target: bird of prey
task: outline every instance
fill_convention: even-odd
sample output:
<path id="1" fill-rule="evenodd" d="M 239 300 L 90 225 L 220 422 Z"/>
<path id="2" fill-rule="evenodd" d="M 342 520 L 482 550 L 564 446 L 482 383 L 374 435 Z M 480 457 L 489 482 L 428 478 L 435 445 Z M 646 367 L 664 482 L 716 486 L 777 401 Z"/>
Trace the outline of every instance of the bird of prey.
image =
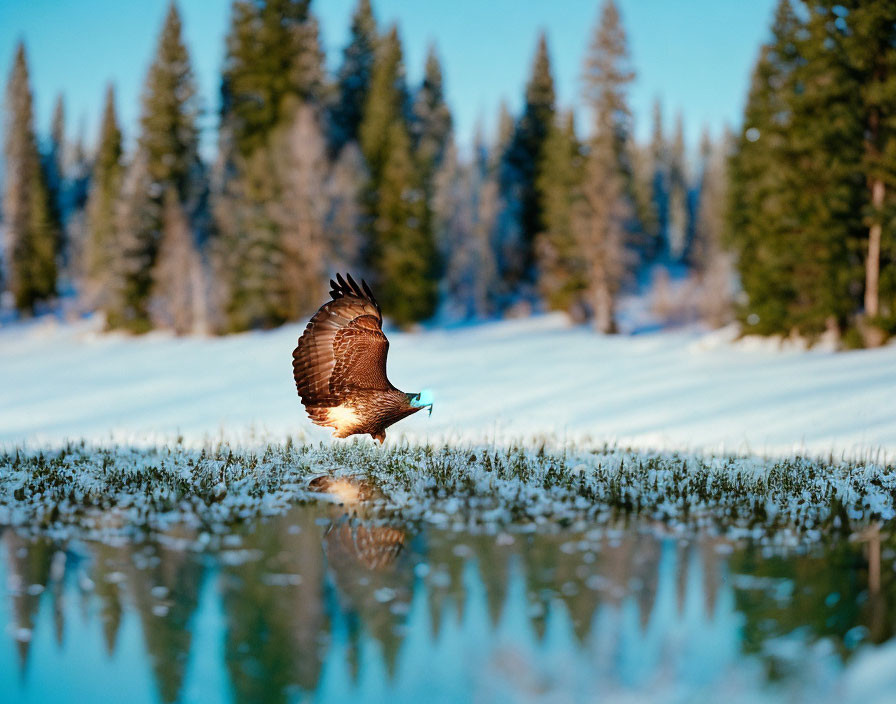
<path id="1" fill-rule="evenodd" d="M 323 305 L 306 326 L 293 353 L 293 372 L 298 394 L 312 422 L 320 426 L 333 428 L 335 437 L 343 438 L 356 434 L 368 434 L 381 443 L 385 440 L 385 428 L 424 408 L 432 409 L 432 404 L 424 403 L 420 393 L 404 393 L 389 382 L 386 371 L 386 361 L 389 343 L 383 331 L 381 310 L 368 285 L 362 280 L 360 285 L 348 274 L 345 279 L 338 273 L 335 281 L 331 280 L 331 300 Z"/>

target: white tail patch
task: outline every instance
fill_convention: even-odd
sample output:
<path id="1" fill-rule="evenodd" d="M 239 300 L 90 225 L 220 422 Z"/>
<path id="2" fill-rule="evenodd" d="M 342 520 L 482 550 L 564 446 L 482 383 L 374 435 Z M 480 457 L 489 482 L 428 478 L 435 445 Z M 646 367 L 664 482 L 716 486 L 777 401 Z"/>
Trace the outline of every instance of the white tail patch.
<path id="1" fill-rule="evenodd" d="M 349 406 L 339 405 L 341 406 L 330 407 L 326 409 L 327 425 L 334 428 L 337 432 L 337 435 L 348 434 L 359 424 L 360 419 L 355 410 Z"/>

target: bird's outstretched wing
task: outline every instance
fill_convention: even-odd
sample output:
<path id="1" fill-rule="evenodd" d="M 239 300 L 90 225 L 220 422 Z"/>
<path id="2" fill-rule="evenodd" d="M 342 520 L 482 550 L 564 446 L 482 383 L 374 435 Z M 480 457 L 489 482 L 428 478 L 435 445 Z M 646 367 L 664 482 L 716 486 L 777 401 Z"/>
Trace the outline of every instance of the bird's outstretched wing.
<path id="1" fill-rule="evenodd" d="M 381 328 L 382 318 L 379 306 L 366 283 L 359 284 L 348 274 L 347 281 L 338 274 L 335 282 L 331 280 L 331 301 L 322 306 L 309 322 L 293 353 L 293 371 L 298 393 L 313 422 L 322 425 L 332 425 L 326 415 L 310 409 L 341 406 L 354 390 L 385 390 L 393 388 L 386 377 L 386 361 L 389 343 Z"/>

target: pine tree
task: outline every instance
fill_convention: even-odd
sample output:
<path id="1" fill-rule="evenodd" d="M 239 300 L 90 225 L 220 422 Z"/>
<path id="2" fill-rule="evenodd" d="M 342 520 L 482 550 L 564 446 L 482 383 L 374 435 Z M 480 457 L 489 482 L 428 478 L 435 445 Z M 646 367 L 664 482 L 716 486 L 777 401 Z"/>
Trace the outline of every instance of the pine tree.
<path id="1" fill-rule="evenodd" d="M 337 99 L 331 110 L 330 120 L 331 126 L 331 151 L 337 155 L 347 143 L 359 140 L 359 131 L 370 86 L 375 61 L 378 36 L 376 23 L 369 0 L 359 0 L 352 17 L 349 42 L 343 50 L 343 58 L 337 77 Z"/>
<path id="2" fill-rule="evenodd" d="M 551 309 L 567 311 L 578 317 L 584 313 L 579 304 L 586 285 L 584 263 L 577 245 L 573 225 L 573 214 L 577 207 L 582 179 L 582 153 L 575 129 L 573 112 L 569 112 L 556 124 L 552 126 L 545 144 L 537 183 L 544 214 L 545 230 L 537 237 L 536 248 L 539 293 Z"/>
<path id="3" fill-rule="evenodd" d="M 614 0 L 606 0 L 586 58 L 584 77 L 584 99 L 592 114 L 593 122 L 584 164 L 581 194 L 573 221 L 576 242 L 583 258 L 587 262 L 585 299 L 597 330 L 605 333 L 616 332 L 615 299 L 629 269 L 630 255 L 627 249 L 628 228 L 633 208 L 627 188 L 627 144 L 630 134 L 630 114 L 626 97 L 627 85 L 635 78 L 628 64 L 627 41 Z"/>
<path id="4" fill-rule="evenodd" d="M 408 91 L 405 80 L 405 71 L 402 56 L 402 49 L 397 28 L 394 24 L 380 42 L 372 75 L 370 88 L 365 104 L 362 121 L 359 127 L 359 142 L 374 183 L 378 181 L 388 155 L 389 134 L 391 125 L 398 122 L 407 125 L 410 112 Z"/>
<path id="5" fill-rule="evenodd" d="M 221 124 L 227 138 L 232 140 L 238 153 L 246 159 L 256 149 L 264 146 L 271 131 L 290 117 L 287 102 L 289 98 L 315 102 L 320 101 L 323 82 L 323 59 L 320 47 L 317 22 L 309 13 L 309 0 L 234 0 L 231 25 L 226 42 L 226 53 L 221 90 Z"/>
<path id="6" fill-rule="evenodd" d="M 162 235 L 152 273 L 152 286 L 148 308 L 154 327 L 171 330 L 180 335 L 201 330 L 204 316 L 204 278 L 201 258 L 197 249 L 187 215 L 174 189 L 170 186 L 164 197 Z"/>
<path id="7" fill-rule="evenodd" d="M 221 320 L 218 326 L 222 332 L 236 332 L 256 328 L 269 328 L 285 323 L 281 286 L 282 256 L 279 230 L 271 212 L 270 204 L 278 202 L 279 195 L 272 156 L 269 149 L 257 149 L 242 164 L 239 178 L 227 180 L 224 191 L 215 199 L 216 216 L 219 232 L 212 244 L 212 258 L 215 263 L 217 289 L 215 297 Z"/>
<path id="8" fill-rule="evenodd" d="M 472 260 L 475 270 L 471 278 L 473 292 L 470 312 L 477 317 L 481 318 L 493 315 L 496 311 L 500 292 L 500 284 L 496 253 L 496 244 L 500 237 L 501 219 L 506 207 L 501 198 L 499 173 L 497 166 L 483 143 L 479 141 L 476 148 L 474 161 L 471 166 L 472 174 L 469 190 L 473 198 Z"/>
<path id="9" fill-rule="evenodd" d="M 177 6 L 172 2 L 168 10 L 153 62 L 149 70 L 143 92 L 138 147 L 146 154 L 148 171 L 156 193 L 154 199 L 161 206 L 165 192 L 169 186 L 174 188 L 182 202 L 187 202 L 192 195 L 191 186 L 198 160 L 198 128 L 196 123 L 199 111 L 196 83 L 190 63 L 190 58 L 182 37 L 182 24 Z"/>
<path id="10" fill-rule="evenodd" d="M 341 150 L 326 179 L 327 213 L 324 230 L 327 241 L 325 251 L 326 261 L 325 270 L 331 272 L 349 271 L 368 278 L 367 265 L 363 257 L 363 218 L 362 199 L 368 178 L 363 157 L 356 143 L 349 143 Z"/>
<path id="11" fill-rule="evenodd" d="M 448 146 L 436 179 L 435 211 L 439 246 L 442 258 L 446 263 L 444 282 L 447 315 L 463 320 L 483 318 L 493 314 L 498 287 L 493 241 L 500 207 L 497 174 L 481 136 L 477 129 L 473 163 L 463 164 L 459 161 L 456 148 L 452 141 Z"/>
<path id="12" fill-rule="evenodd" d="M 156 246 L 155 235 L 161 227 L 159 208 L 151 196 L 152 182 L 148 168 L 148 158 L 144 151 L 138 149 L 124 171 L 121 191 L 116 208 L 115 243 L 108 272 L 108 284 L 105 288 L 104 297 L 106 301 L 106 326 L 112 329 L 125 329 L 137 333 L 147 332 L 151 326 L 147 306 Z M 154 234 L 151 240 L 146 237 L 147 232 Z"/>
<path id="13" fill-rule="evenodd" d="M 64 177 L 65 169 L 65 155 L 67 142 L 66 136 L 65 104 L 63 94 L 58 94 L 54 105 L 53 114 L 51 122 L 49 155 L 53 163 L 54 176 L 55 174 L 61 182 Z"/>
<path id="14" fill-rule="evenodd" d="M 849 33 L 847 25 L 838 21 L 842 6 L 832 0 L 821 0 L 810 7 L 806 30 L 797 46 L 801 59 L 794 72 L 799 88 L 792 96 L 792 126 L 788 134 L 794 152 L 792 181 L 789 185 L 793 200 L 793 214 L 799 222 L 790 248 L 811 255 L 798 257 L 792 269 L 796 295 L 789 308 L 789 321 L 801 333 L 811 337 L 828 330 L 842 332 L 851 324 L 853 316 L 861 304 L 859 295 L 864 281 L 862 259 L 866 249 L 867 231 L 861 223 L 867 192 L 861 185 L 865 181 L 862 170 L 865 126 L 861 109 L 861 82 L 849 64 L 845 49 Z"/>
<path id="15" fill-rule="evenodd" d="M 409 137 L 402 121 L 394 121 L 389 125 L 385 147 L 385 158 L 376 195 L 376 215 L 373 226 L 374 242 L 374 259 L 377 275 L 378 299 L 396 324 L 403 326 L 426 319 L 434 313 L 437 301 L 436 263 L 436 249 L 431 234 L 426 226 L 428 206 L 424 197 L 419 170 L 413 159 Z"/>
<path id="16" fill-rule="evenodd" d="M 65 256 L 66 250 L 64 232 L 61 225 L 63 221 L 65 190 L 67 177 L 65 160 L 67 145 L 65 126 L 65 110 L 63 97 L 60 93 L 55 101 L 51 123 L 50 138 L 45 157 L 44 166 L 55 219 L 60 223 L 59 231 L 61 239 L 59 247 L 59 251 Z"/>
<path id="17" fill-rule="evenodd" d="M 788 0 L 780 0 L 776 10 L 770 42 L 762 47 L 752 78 L 741 131 L 729 164 L 729 193 L 726 213 L 728 240 L 737 254 L 736 265 L 746 301 L 739 313 L 747 331 L 763 334 L 789 332 L 792 325 L 789 310 L 797 295 L 794 271 L 797 257 L 811 256 L 811 252 L 798 250 L 794 239 L 798 221 L 792 197 L 796 177 L 793 139 L 790 134 L 796 82 L 795 71 L 799 62 L 798 39 L 803 27 Z"/>
<path id="18" fill-rule="evenodd" d="M 500 163 L 504 159 L 507 151 L 514 136 L 515 126 L 515 121 L 507 104 L 506 100 L 502 99 L 499 104 L 497 123 L 497 131 L 493 146 L 492 151 L 495 156 L 495 160 L 503 169 L 504 165 Z M 505 180 L 502 175 L 502 180 Z"/>
<path id="19" fill-rule="evenodd" d="M 197 93 L 188 53 L 181 35 L 181 20 L 176 5 L 172 3 L 169 7 L 153 61 L 144 86 L 137 148 L 121 203 L 119 250 L 115 255 L 123 260 L 113 267 L 118 278 L 109 313 L 107 323 L 114 327 L 125 327 L 135 332 L 143 332 L 151 326 L 148 307 L 152 284 L 152 272 L 163 228 L 163 203 L 166 192 L 172 188 L 183 206 L 192 212 L 200 195 L 198 185 L 201 166 L 198 158 Z"/>
<path id="20" fill-rule="evenodd" d="M 669 149 L 668 178 L 668 220 L 667 231 L 668 253 L 671 261 L 678 261 L 683 258 L 688 246 L 689 219 L 688 206 L 689 187 L 686 166 L 683 120 L 680 112 L 676 120 L 674 137 Z"/>
<path id="21" fill-rule="evenodd" d="M 555 91 L 548 51 L 546 35 L 542 32 L 539 37 L 531 74 L 526 86 L 523 112 L 515 127 L 513 137 L 506 151 L 504 174 L 506 181 L 504 189 L 511 192 L 520 203 L 520 235 L 519 250 L 513 259 L 505 262 L 506 270 L 501 273 L 511 287 L 533 279 L 534 245 L 536 235 L 544 229 L 543 215 L 537 189 L 538 168 L 542 158 L 542 151 L 555 117 Z"/>
<path id="22" fill-rule="evenodd" d="M 662 104 L 658 98 L 653 105 L 653 125 L 649 150 L 650 154 L 651 202 L 651 209 L 653 228 L 647 231 L 651 234 L 650 260 L 664 256 L 668 251 L 669 201 L 669 172 L 668 165 L 669 159 L 664 130 Z"/>
<path id="23" fill-rule="evenodd" d="M 434 241 L 436 235 L 433 208 L 436 187 L 435 180 L 437 173 L 443 162 L 445 152 L 452 140 L 452 116 L 444 98 L 441 67 L 433 45 L 427 56 L 423 81 L 415 96 L 412 119 L 410 124 L 413 154 L 419 171 L 424 201 L 426 205 L 422 236 L 427 240 Z M 432 275 L 441 276 L 442 272 L 433 261 Z"/>
<path id="24" fill-rule="evenodd" d="M 498 298 L 501 309 L 513 305 L 516 294 L 516 285 L 510 272 L 522 271 L 521 256 L 524 248 L 521 244 L 521 203 L 516 171 L 509 165 L 508 153 L 515 131 L 515 121 L 505 101 L 499 103 L 496 135 L 489 153 L 490 167 L 495 173 L 498 179 L 498 200 L 500 204 L 495 233 L 495 248 L 496 264 L 501 284 Z"/>
<path id="25" fill-rule="evenodd" d="M 275 137 L 274 163 L 281 190 L 279 199 L 271 203 L 273 219 L 278 225 L 282 262 L 280 277 L 283 299 L 283 314 L 286 319 L 294 320 L 313 312 L 326 291 L 325 282 L 326 240 L 324 230 L 329 208 L 326 187 L 328 167 L 326 140 L 315 110 L 307 104 L 297 108 L 291 124 Z"/>
<path id="26" fill-rule="evenodd" d="M 110 278 L 116 246 L 116 229 L 117 215 L 116 210 L 122 187 L 123 168 L 122 163 L 122 135 L 116 114 L 114 86 L 110 85 L 107 89 L 92 181 L 87 204 L 87 240 L 84 249 L 85 296 L 89 305 L 106 310 L 109 303 Z"/>
<path id="27" fill-rule="evenodd" d="M 437 294 L 436 281 L 438 266 L 427 197 L 425 173 L 414 157 L 408 129 L 410 111 L 398 30 L 393 26 L 379 46 L 360 130 L 360 144 L 370 175 L 364 198 L 367 226 L 369 255 L 381 302 L 392 314 L 397 324 L 406 325 L 431 316 L 435 310 Z"/>
<path id="28" fill-rule="evenodd" d="M 893 225 L 896 208 L 896 7 L 888 3 L 857 3 L 850 4 L 849 14 L 845 19 L 851 31 L 845 41 L 850 63 L 862 79 L 862 107 L 866 123 L 863 170 L 866 174 L 869 204 L 866 221 L 868 232 L 865 262 L 864 312 L 873 327 L 876 322 L 891 334 L 896 333 L 896 229 Z M 865 344 L 876 344 L 882 340 L 866 323 Z"/>
<path id="29" fill-rule="evenodd" d="M 632 237 L 632 244 L 636 252 L 640 264 L 651 265 L 656 259 L 658 250 L 657 219 L 653 199 L 653 164 L 649 144 L 639 144 L 633 140 L 631 144 L 631 155 L 633 184 L 632 195 L 638 226 L 637 238 Z"/>
<path id="30" fill-rule="evenodd" d="M 87 246 L 86 211 L 93 166 L 93 155 L 89 155 L 85 145 L 85 136 L 83 126 L 79 131 L 73 143 L 69 145 L 64 163 L 65 171 L 65 181 L 63 190 L 61 211 L 63 216 L 65 231 L 63 260 L 66 265 L 71 282 L 77 289 L 84 276 L 85 250 Z"/>
<path id="31" fill-rule="evenodd" d="M 435 241 L 444 269 L 441 281 L 444 303 L 443 312 L 453 318 L 465 319 L 473 315 L 470 310 L 469 276 L 471 269 L 469 257 L 471 234 L 473 227 L 472 199 L 468 198 L 467 188 L 471 174 L 459 160 L 456 146 L 453 140 L 447 146 L 441 165 L 434 175 L 432 207 Z"/>
<path id="32" fill-rule="evenodd" d="M 230 331 L 278 325 L 308 311 L 308 297 L 316 295 L 308 277 L 319 276 L 320 257 L 294 252 L 295 231 L 305 231 L 308 217 L 305 200 L 293 201 L 295 181 L 305 173 L 295 158 L 297 151 L 318 153 L 317 131 L 307 133 L 308 145 L 293 144 L 297 116 L 306 108 L 319 110 L 324 100 L 324 71 L 317 19 L 308 11 L 309 0 L 235 1 L 224 69 L 218 163 L 215 180 L 214 213 L 218 236 L 211 247 L 216 284 L 214 295 L 219 329 Z M 318 163 L 314 187 L 323 194 L 329 164 Z M 307 271 L 303 263 L 316 262 Z"/>
<path id="33" fill-rule="evenodd" d="M 731 257 L 724 247 L 725 215 L 724 211 L 727 200 L 727 160 L 732 137 L 727 131 L 717 143 L 713 143 L 708 130 L 704 130 L 701 140 L 701 175 L 693 245 L 690 250 L 690 259 L 700 286 L 700 311 L 702 319 L 715 328 L 729 321 L 731 306 L 731 292 L 733 275 Z"/>
<path id="34" fill-rule="evenodd" d="M 413 109 L 412 133 L 415 152 L 420 163 L 427 172 L 434 172 L 441 162 L 445 150 L 449 143 L 452 131 L 452 115 L 444 99 L 442 71 L 435 48 L 431 46 L 427 56 L 423 80 L 414 100 Z"/>
<path id="35" fill-rule="evenodd" d="M 37 304 L 52 297 L 56 292 L 57 258 L 60 238 L 47 179 L 42 166 L 33 127 L 32 97 L 30 87 L 25 47 L 21 42 L 17 47 L 6 95 L 7 114 L 4 216 L 7 234 L 8 287 L 12 291 L 16 308 L 21 312 L 33 313 Z"/>

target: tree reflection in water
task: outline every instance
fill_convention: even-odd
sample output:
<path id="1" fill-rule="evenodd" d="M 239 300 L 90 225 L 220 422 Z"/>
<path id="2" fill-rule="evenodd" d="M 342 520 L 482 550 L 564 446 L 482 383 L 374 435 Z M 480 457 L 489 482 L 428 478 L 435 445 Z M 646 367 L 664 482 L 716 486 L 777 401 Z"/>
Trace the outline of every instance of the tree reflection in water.
<path id="1" fill-rule="evenodd" d="M 411 525 L 386 524 L 364 513 L 373 488 L 350 479 L 317 478 L 310 487 L 330 499 L 296 507 L 286 515 L 235 529 L 220 537 L 182 529 L 123 544 L 61 543 L 4 530 L 0 566 L 0 686 L 5 702 L 101 699 L 114 686 L 126 687 L 129 702 L 190 700 L 263 702 L 368 700 L 413 701 L 463 700 L 514 701 L 552 694 L 574 701 L 624 694 L 641 699 L 660 699 L 670 690 L 689 697 L 720 689 L 807 699 L 831 697 L 830 684 L 859 645 L 887 641 L 894 635 L 894 572 L 880 567 L 893 561 L 894 539 L 876 529 L 851 540 L 837 539 L 813 549 L 788 550 L 703 536 L 680 539 L 634 523 L 623 528 L 468 534 Z"/>

